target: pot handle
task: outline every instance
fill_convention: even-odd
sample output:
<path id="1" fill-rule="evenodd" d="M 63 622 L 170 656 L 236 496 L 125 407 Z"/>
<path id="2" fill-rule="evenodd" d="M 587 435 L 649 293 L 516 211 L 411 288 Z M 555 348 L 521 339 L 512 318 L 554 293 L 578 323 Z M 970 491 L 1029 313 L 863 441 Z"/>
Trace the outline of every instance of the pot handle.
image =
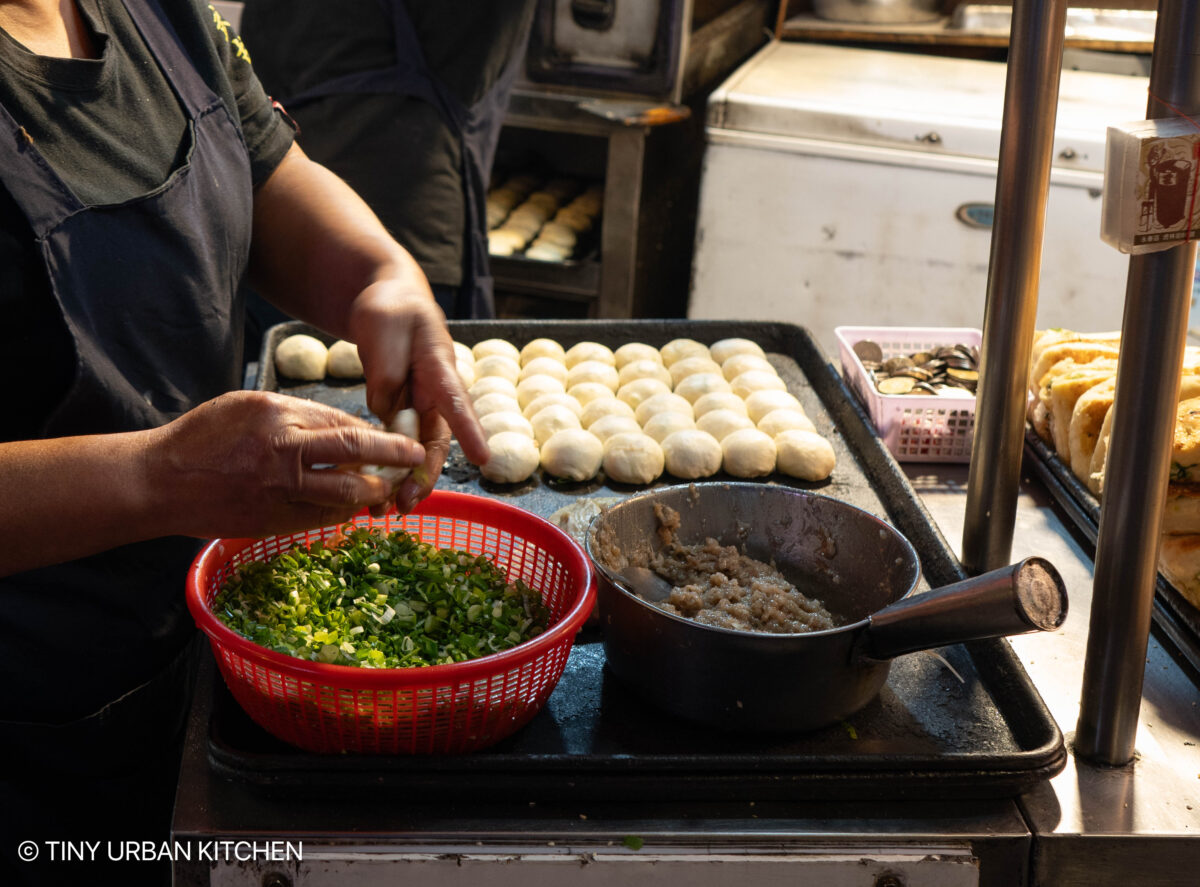
<path id="1" fill-rule="evenodd" d="M 907 597 L 873 614 L 863 635 L 862 653 L 871 659 L 884 660 L 906 653 L 977 639 L 1058 629 L 1067 615 L 1067 596 L 1064 582 L 1052 564 L 1040 557 L 1029 557 L 1017 563 L 928 592 Z"/>

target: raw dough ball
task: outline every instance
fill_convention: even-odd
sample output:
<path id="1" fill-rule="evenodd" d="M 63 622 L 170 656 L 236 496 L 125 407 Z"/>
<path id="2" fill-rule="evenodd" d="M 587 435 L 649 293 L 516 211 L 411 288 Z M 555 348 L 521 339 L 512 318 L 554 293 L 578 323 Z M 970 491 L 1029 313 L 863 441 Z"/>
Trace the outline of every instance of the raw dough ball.
<path id="1" fill-rule="evenodd" d="M 486 204 L 486 216 L 487 226 L 489 230 L 495 228 L 502 223 L 508 212 L 509 211 L 489 198 Z"/>
<path id="2" fill-rule="evenodd" d="M 549 221 L 545 224 L 539 232 L 539 239 L 562 248 L 569 252 L 574 249 L 578 238 L 576 232 L 560 222 Z"/>
<path id="3" fill-rule="evenodd" d="M 667 386 L 671 386 L 672 380 L 670 373 L 664 365 L 659 361 L 647 359 L 640 359 L 625 364 L 618 373 L 619 386 L 623 386 L 638 379 L 645 378 L 654 378 L 660 380 Z"/>
<path id="4" fill-rule="evenodd" d="M 655 439 L 642 432 L 626 432 L 613 435 L 605 442 L 603 450 L 603 467 L 608 477 L 616 482 L 631 484 L 649 484 L 662 474 L 665 462 L 661 447 Z"/>
<path id="5" fill-rule="evenodd" d="M 582 406 L 586 406 L 594 400 L 611 398 L 614 392 L 606 385 L 599 382 L 582 382 L 572 386 L 567 390 L 568 394 L 576 399 Z"/>
<path id="6" fill-rule="evenodd" d="M 605 345 L 592 341 L 585 341 L 576 344 L 567 350 L 565 357 L 566 366 L 570 369 L 582 362 L 594 360 L 615 367 L 615 356 L 613 351 Z"/>
<path id="7" fill-rule="evenodd" d="M 553 339 L 543 337 L 533 339 L 520 349 L 519 356 L 519 361 L 523 367 L 536 357 L 550 357 L 562 362 L 565 354 L 562 345 Z"/>
<path id="8" fill-rule="evenodd" d="M 603 203 L 603 186 L 592 185 L 588 187 L 585 191 L 572 199 L 568 207 L 577 209 L 589 215 L 594 216 L 600 213 Z"/>
<path id="9" fill-rule="evenodd" d="M 480 469 L 482 475 L 489 480 L 499 483 L 516 483 L 528 479 L 537 468 L 540 458 L 538 446 L 533 439 L 519 432 L 513 431 L 504 431 L 491 436 L 487 441 L 490 452 L 490 459 Z"/>
<path id="10" fill-rule="evenodd" d="M 613 391 L 617 391 L 619 378 L 618 373 L 614 366 L 599 360 L 585 360 L 575 364 L 567 373 L 566 381 L 568 388 L 587 382 L 594 382 L 606 385 Z"/>
<path id="11" fill-rule="evenodd" d="M 606 442 L 609 438 L 617 434 L 631 432 L 641 433 L 642 429 L 635 419 L 621 415 L 614 414 L 600 418 L 588 426 L 587 430 L 602 442 Z"/>
<path id="12" fill-rule="evenodd" d="M 505 221 L 503 227 L 508 228 L 515 228 L 523 233 L 528 232 L 528 236 L 532 237 L 549 216 L 545 208 L 527 203 L 522 203 L 515 209 Z"/>
<path id="13" fill-rule="evenodd" d="M 514 213 L 504 221 L 502 225 L 489 233 L 489 253 L 493 243 L 492 235 L 505 234 L 510 236 L 503 240 L 497 239 L 497 247 L 504 248 L 514 245 L 514 251 L 522 249 L 533 237 L 540 226 L 540 221 L 535 217 L 527 213 L 523 214 Z"/>
<path id="14" fill-rule="evenodd" d="M 677 431 L 667 436 L 661 444 L 664 455 L 665 468 L 671 474 L 681 479 L 696 479 L 711 476 L 720 469 L 722 460 L 722 450 L 720 442 L 710 434 L 697 429 Z"/>
<path id="15" fill-rule="evenodd" d="M 752 392 L 744 397 L 748 416 L 756 423 L 768 413 L 778 409 L 787 409 L 804 412 L 803 408 L 798 399 L 787 391 L 775 389 L 761 389 Z"/>
<path id="16" fill-rule="evenodd" d="M 332 377 L 342 379 L 355 379 L 363 377 L 363 368 L 356 344 L 343 340 L 337 340 L 329 347 L 327 356 L 326 373 Z"/>
<path id="17" fill-rule="evenodd" d="M 555 393 L 566 394 L 565 389 L 562 381 L 555 377 L 547 374 L 536 374 L 523 379 L 516 385 L 517 399 L 523 411 L 534 399 L 544 394 Z"/>
<path id="18" fill-rule="evenodd" d="M 487 238 L 488 242 L 487 246 L 489 255 L 498 256 L 510 256 L 524 247 L 529 237 L 511 227 L 495 228 L 488 232 Z"/>
<path id="19" fill-rule="evenodd" d="M 324 378 L 328 359 L 328 349 L 321 341 L 311 335 L 295 334 L 284 338 L 278 345 L 275 352 L 275 367 L 281 375 L 294 379 L 308 381 L 317 381 Z"/>
<path id="20" fill-rule="evenodd" d="M 570 253 L 570 249 L 541 239 L 535 239 L 532 245 L 525 251 L 524 255 L 528 259 L 551 262 L 563 262 Z"/>
<path id="21" fill-rule="evenodd" d="M 472 353 L 476 361 L 488 356 L 497 355 L 507 357 L 512 360 L 519 362 L 519 350 L 505 339 L 493 338 L 479 342 L 472 347 Z"/>
<path id="22" fill-rule="evenodd" d="M 771 437 L 755 428 L 744 428 L 732 432 L 721 440 L 724 470 L 733 476 L 747 478 L 764 476 L 774 471 L 776 463 L 776 446 Z"/>
<path id="23" fill-rule="evenodd" d="M 520 416 L 521 411 L 518 401 L 510 396 L 498 392 L 484 395 L 474 402 L 474 407 L 477 417 L 481 418 L 491 413 L 498 412 L 510 412 Z"/>
<path id="24" fill-rule="evenodd" d="M 485 433 L 485 438 L 489 439 L 496 434 L 503 432 L 516 432 L 524 434 L 533 440 L 534 435 L 531 423 L 520 414 L 506 411 L 499 411 L 487 414 L 479 419 L 481 425 Z"/>
<path id="25" fill-rule="evenodd" d="M 782 431 L 775 436 L 774 440 L 777 450 L 777 466 L 779 471 L 806 481 L 818 481 L 826 479 L 832 472 L 836 463 L 835 453 L 829 441 L 815 432 L 796 429 Z"/>
<path id="26" fill-rule="evenodd" d="M 569 410 L 577 416 L 581 416 L 582 408 L 577 400 L 564 392 L 549 392 L 533 399 L 521 412 L 524 417 L 531 420 L 538 412 L 549 406 L 560 406 Z"/>
<path id="27" fill-rule="evenodd" d="M 400 434 L 415 440 L 420 440 L 420 415 L 414 408 L 407 408 L 399 411 L 386 426 L 388 431 L 395 434 Z"/>
<path id="28" fill-rule="evenodd" d="M 673 384 L 677 386 L 682 381 L 689 376 L 696 373 L 721 373 L 721 366 L 706 356 L 697 355 L 676 360 L 669 368 Z"/>
<path id="29" fill-rule="evenodd" d="M 730 391 L 710 392 L 699 397 L 693 404 L 694 413 L 696 418 L 717 409 L 730 409 L 748 416 L 746 405 L 744 400 Z"/>
<path id="30" fill-rule="evenodd" d="M 574 481 L 586 481 L 596 476 L 603 461 L 603 446 L 597 438 L 587 431 L 576 428 L 557 431 L 543 444 L 541 451 L 541 462 L 543 469 L 552 475 Z"/>
<path id="31" fill-rule="evenodd" d="M 681 379 L 674 387 L 675 393 L 685 398 L 694 405 L 697 399 L 705 394 L 717 391 L 730 391 L 731 387 L 719 371 L 717 372 L 698 372 Z M 687 360 L 675 364 L 676 368 Z"/>
<path id="32" fill-rule="evenodd" d="M 617 397 L 635 410 L 643 402 L 653 396 L 664 393 L 670 393 L 671 389 L 668 384 L 657 378 L 644 377 L 626 383 L 617 390 Z"/>
<path id="33" fill-rule="evenodd" d="M 710 353 L 707 346 L 693 339 L 687 338 L 677 338 L 664 345 L 660 351 L 664 365 L 670 367 L 679 360 L 693 356 L 700 356 L 709 357 Z"/>
<path id="34" fill-rule="evenodd" d="M 714 436 L 718 441 L 722 441 L 729 434 L 738 430 L 755 428 L 754 423 L 745 415 L 733 410 L 719 409 L 709 411 L 697 419 L 696 427 Z"/>
<path id="35" fill-rule="evenodd" d="M 727 338 L 713 343 L 710 347 L 711 358 L 718 363 L 722 364 L 731 357 L 737 354 L 750 354 L 765 357 L 763 349 L 754 341 L 743 338 Z"/>
<path id="36" fill-rule="evenodd" d="M 474 384 L 475 378 L 474 364 L 463 361 L 456 361 L 456 371 L 464 388 L 468 388 Z"/>
<path id="37" fill-rule="evenodd" d="M 540 446 L 546 443 L 555 433 L 567 429 L 581 429 L 581 424 L 578 415 L 567 407 L 560 404 L 552 404 L 541 409 L 530 418 L 535 438 Z"/>
<path id="38" fill-rule="evenodd" d="M 635 417 L 640 425 L 644 425 L 652 416 L 660 412 L 680 412 L 686 415 L 693 413 L 692 405 L 684 398 L 674 393 L 659 393 L 642 402 L 635 410 Z"/>
<path id="39" fill-rule="evenodd" d="M 623 401 L 616 398 L 609 391 L 609 396 L 605 398 L 597 398 L 588 403 L 583 409 L 580 417 L 583 428 L 590 428 L 592 424 L 606 416 L 617 415 L 623 416 L 636 421 L 633 408 Z"/>
<path id="40" fill-rule="evenodd" d="M 748 398 L 752 392 L 764 390 L 773 390 L 786 391 L 786 385 L 776 373 L 757 370 L 750 370 L 740 374 L 730 381 L 733 392 L 744 399 Z"/>
<path id="41" fill-rule="evenodd" d="M 661 443 L 667 436 L 676 431 L 695 428 L 695 423 L 691 416 L 676 412 L 664 412 L 652 416 L 643 427 L 643 431 L 655 440 Z"/>
<path id="42" fill-rule="evenodd" d="M 502 186 L 494 188 L 488 192 L 486 200 L 490 204 L 494 204 L 506 213 L 510 211 L 520 201 L 520 196 L 518 192 L 512 188 Z"/>
<path id="43" fill-rule="evenodd" d="M 531 205 L 536 206 L 542 209 L 548 217 L 558 209 L 559 201 L 555 195 L 549 192 L 542 190 L 532 192 L 527 198 L 525 202 Z"/>
<path id="44" fill-rule="evenodd" d="M 533 358 L 526 363 L 520 370 L 519 380 L 523 380 L 538 375 L 548 375 L 553 377 L 563 384 L 563 391 L 567 386 L 568 370 L 562 362 L 554 358 L 542 356 Z"/>
<path id="45" fill-rule="evenodd" d="M 619 370 L 629 363 L 639 360 L 652 360 L 661 364 L 662 358 L 658 349 L 645 343 L 633 342 L 618 347 L 614 353 L 615 365 Z"/>
<path id="46" fill-rule="evenodd" d="M 471 348 L 463 343 L 456 340 L 452 342 L 457 362 L 464 362 L 472 365 L 476 361 Z"/>
<path id="47" fill-rule="evenodd" d="M 593 226 L 592 218 L 585 213 L 571 209 L 565 208 L 558 211 L 555 215 L 553 221 L 567 227 L 578 234 L 584 233 L 590 230 Z"/>
<path id="48" fill-rule="evenodd" d="M 723 374 L 727 380 L 731 381 L 743 372 L 754 370 L 775 373 L 775 369 L 764 357 L 752 354 L 737 354 L 724 361 L 721 365 Z"/>
<path id="49" fill-rule="evenodd" d="M 476 382 L 469 387 L 468 393 L 473 402 L 487 394 L 494 393 L 502 393 L 517 401 L 517 389 L 515 384 L 506 378 L 499 376 L 486 376 L 477 378 Z"/>
<path id="50" fill-rule="evenodd" d="M 804 413 L 797 410 L 784 408 L 772 410 L 760 419 L 757 424 L 757 428 L 773 438 L 781 431 L 795 429 L 811 431 L 815 431 L 815 425 Z"/>
<path id="51" fill-rule="evenodd" d="M 507 357 L 500 355 L 488 355 L 481 358 L 477 358 L 474 367 L 476 380 L 491 376 L 499 376 L 507 380 L 515 385 L 521 376 L 521 369 L 515 358 Z"/>
<path id="52" fill-rule="evenodd" d="M 416 410 L 409 408 L 400 410 L 385 427 L 387 431 L 408 437 L 415 440 L 419 438 L 420 428 L 420 418 Z M 364 474 L 377 476 L 391 484 L 394 490 L 412 473 L 409 467 L 387 466 L 372 464 L 363 464 L 360 469 Z"/>

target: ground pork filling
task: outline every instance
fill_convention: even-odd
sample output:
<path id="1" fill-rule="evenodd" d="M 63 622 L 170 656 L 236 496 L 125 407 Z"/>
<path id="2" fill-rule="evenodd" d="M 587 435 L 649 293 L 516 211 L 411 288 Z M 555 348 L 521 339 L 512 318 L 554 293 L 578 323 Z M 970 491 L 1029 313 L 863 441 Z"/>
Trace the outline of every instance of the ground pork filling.
<path id="1" fill-rule="evenodd" d="M 832 628 L 837 624 L 821 601 L 807 596 L 786 580 L 774 566 L 743 555 L 735 546 L 722 546 L 712 537 L 697 545 L 681 545 L 676 538 L 680 515 L 672 509 L 656 505 L 660 536 L 666 544 L 664 548 L 650 558 L 648 566 L 675 586 L 667 600 L 657 605 L 663 609 L 703 624 L 732 629 L 776 633 L 800 633 Z"/>

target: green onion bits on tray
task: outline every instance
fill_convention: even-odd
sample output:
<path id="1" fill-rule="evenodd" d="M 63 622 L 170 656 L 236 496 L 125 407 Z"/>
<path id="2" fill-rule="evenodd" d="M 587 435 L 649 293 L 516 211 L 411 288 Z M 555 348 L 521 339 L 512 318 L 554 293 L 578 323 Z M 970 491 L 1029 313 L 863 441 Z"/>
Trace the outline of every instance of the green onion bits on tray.
<path id="1" fill-rule="evenodd" d="M 235 632 L 270 650 L 317 662 L 376 668 L 398 668 L 462 662 L 514 647 L 546 630 L 550 618 L 538 592 L 519 580 L 509 583 L 504 572 L 487 558 L 452 549 L 439 549 L 400 530 L 385 535 L 380 529 L 345 526 L 342 538 L 330 543 L 317 542 L 242 565 L 217 594 L 212 612 Z"/>

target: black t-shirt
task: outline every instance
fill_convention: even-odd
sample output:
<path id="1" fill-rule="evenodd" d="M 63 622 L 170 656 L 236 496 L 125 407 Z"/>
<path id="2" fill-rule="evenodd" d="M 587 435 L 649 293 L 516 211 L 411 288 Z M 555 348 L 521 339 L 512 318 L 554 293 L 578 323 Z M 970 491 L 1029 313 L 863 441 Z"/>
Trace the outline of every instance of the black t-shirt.
<path id="1" fill-rule="evenodd" d="M 287 108 L 301 129 L 297 140 L 309 155 L 339 174 L 370 204 L 394 237 L 412 253 L 432 283 L 456 286 L 462 282 L 464 223 L 460 141 L 432 105 L 397 95 L 340 94 Z M 388 68 L 397 62 L 390 3 L 398 0 L 246 0 L 240 26 L 265 89 L 286 106 L 288 99 L 339 75 Z M 467 107 L 486 95 L 514 54 L 522 53 L 535 2 L 526 0 L 403 0 L 430 71 Z"/>
<path id="2" fill-rule="evenodd" d="M 186 116 L 121 0 L 76 0 L 96 48 L 97 59 L 64 59 L 35 56 L 0 30 L 0 102 L 32 138 L 37 149 L 82 202 L 91 205 L 120 203 L 155 189 L 184 159 Z M 12 366 L 37 367 L 39 386 L 10 386 L 10 408 L 0 426 L 0 441 L 34 437 L 72 378 L 75 357 L 68 333 L 54 298 L 28 222 L 8 191 L 0 185 L 0 315 L 5 319 L 0 338 Z M 159 0 L 202 79 L 229 107 L 233 118 L 240 121 L 256 186 L 269 176 L 292 143 L 292 129 L 276 110 L 258 83 L 241 40 L 213 8 L 198 0 Z M 130 280 L 130 286 L 151 286 L 154 282 Z"/>

